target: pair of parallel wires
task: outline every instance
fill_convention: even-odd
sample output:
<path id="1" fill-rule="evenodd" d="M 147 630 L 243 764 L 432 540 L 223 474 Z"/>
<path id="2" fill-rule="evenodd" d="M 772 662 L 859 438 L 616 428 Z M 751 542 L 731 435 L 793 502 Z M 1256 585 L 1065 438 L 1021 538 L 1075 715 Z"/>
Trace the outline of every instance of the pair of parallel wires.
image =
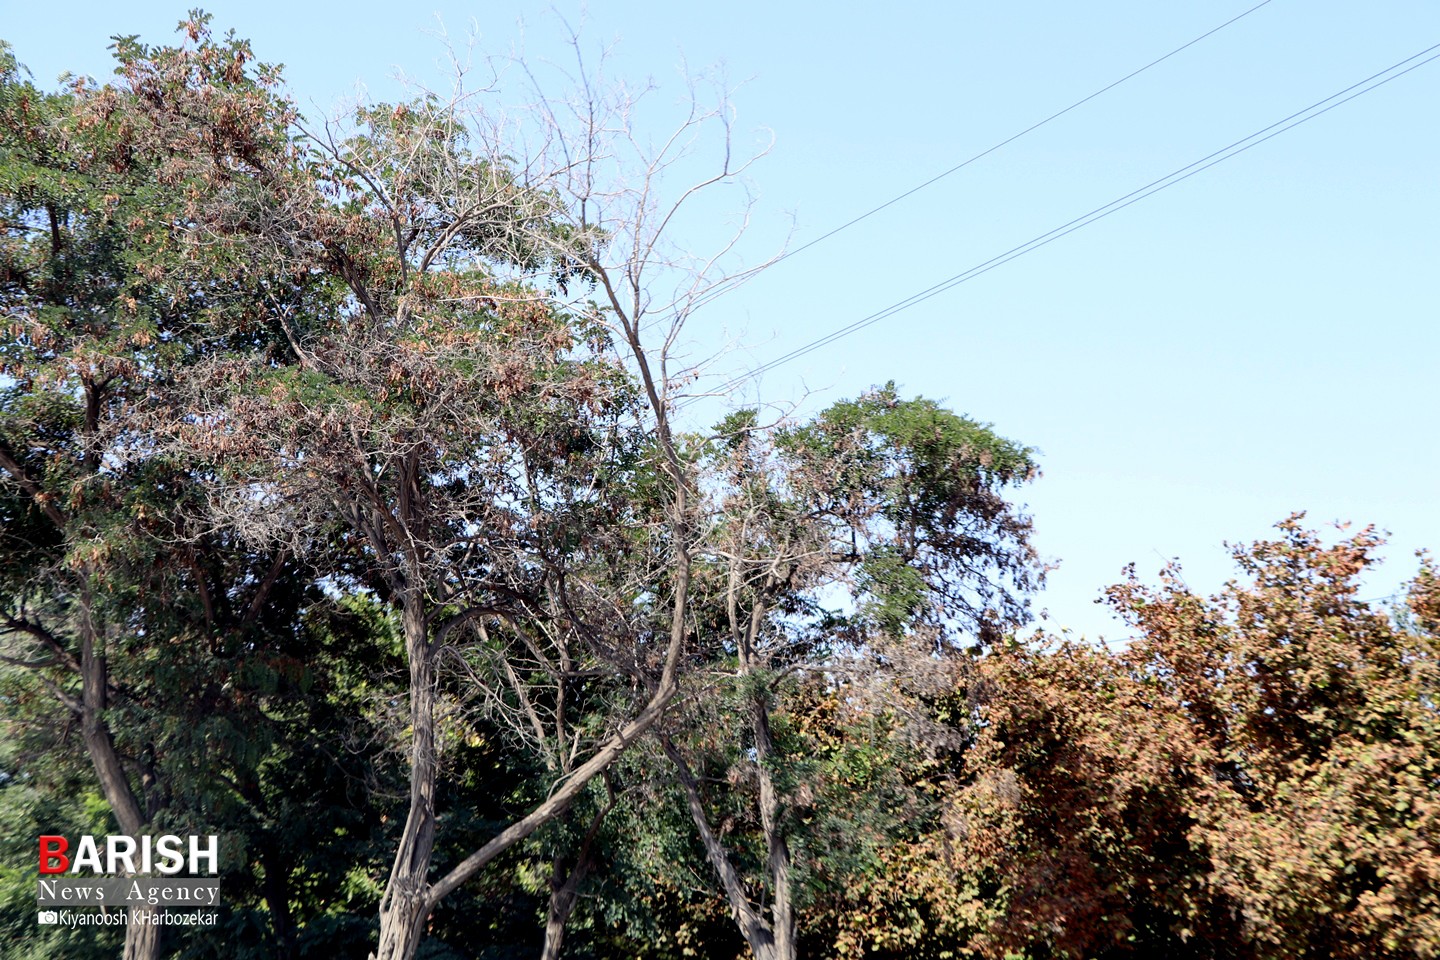
<path id="1" fill-rule="evenodd" d="M 936 284 L 769 361 L 709 391 L 705 395 L 725 393 L 780 366 L 837 341 L 936 296 L 1179 183 L 1211 167 L 1240 154 L 1440 58 L 1440 44 L 1435 44 L 1280 120 L 1168 174 Z M 1158 65 L 1273 2 L 1263 1 L 1130 73 L 998 143 L 777 258 L 771 266 L 803 252 L 991 154 Z M 723 282 L 693 303 L 695 308 L 726 291 Z M 702 399 L 698 394 L 678 404 L 683 408 Z"/>

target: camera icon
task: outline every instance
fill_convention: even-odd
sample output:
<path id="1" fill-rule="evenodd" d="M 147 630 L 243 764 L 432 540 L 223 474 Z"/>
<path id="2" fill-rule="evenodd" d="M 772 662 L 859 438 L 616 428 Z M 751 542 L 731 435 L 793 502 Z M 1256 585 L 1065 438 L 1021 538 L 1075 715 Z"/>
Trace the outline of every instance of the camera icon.
<path id="1" fill-rule="evenodd" d="M 38 913 L 38 922 L 41 924 L 55 924 L 59 922 L 59 916 L 58 911 L 52 910 L 40 910 Z"/>

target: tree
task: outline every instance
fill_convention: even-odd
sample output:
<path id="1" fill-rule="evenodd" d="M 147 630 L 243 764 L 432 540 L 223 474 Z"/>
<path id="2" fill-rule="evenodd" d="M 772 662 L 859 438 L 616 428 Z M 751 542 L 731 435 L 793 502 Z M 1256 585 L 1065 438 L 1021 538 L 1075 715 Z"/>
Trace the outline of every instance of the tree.
<path id="1" fill-rule="evenodd" d="M 1439 811 L 1433 799 L 1440 744 L 1440 716 L 1435 709 L 1440 653 L 1435 614 L 1436 576 L 1428 561 L 1410 588 L 1407 615 L 1398 619 L 1360 600 L 1358 580 L 1381 541 L 1370 529 L 1329 545 L 1295 516 L 1281 523 L 1279 538 L 1234 549 L 1247 582 L 1233 581 L 1216 597 L 1197 596 L 1171 566 L 1154 589 L 1131 577 L 1109 591 L 1110 600 L 1138 632 L 1130 646 L 1117 654 L 1074 646 L 1010 649 L 986 663 L 984 724 L 969 764 L 971 782 L 954 796 L 955 866 L 1001 896 L 1001 915 L 977 945 L 988 956 L 1028 948 L 1072 957 L 1132 953 L 1203 957 L 1428 957 L 1440 950 L 1436 921 L 1440 871 L 1434 839 Z"/>
<path id="2" fill-rule="evenodd" d="M 8 324 L 0 355 L 0 505 L 7 524 L 0 546 L 0 639 L 22 695 L 6 699 L 7 724 L 48 726 L 57 745 L 75 723 L 104 798 L 122 832 L 135 836 L 163 823 L 201 829 L 220 796 L 253 774 L 266 729 L 246 684 L 271 666 L 265 641 L 285 632 L 304 591 L 286 588 L 287 555 L 242 548 L 234 538 L 191 529 L 189 507 L 201 496 L 196 476 L 159 452 L 140 412 L 151 397 L 208 348 L 267 342 L 267 330 L 255 322 L 256 289 L 289 304 L 303 297 L 303 288 L 286 288 L 265 272 L 192 274 L 176 283 L 178 205 L 155 158 L 153 132 L 138 124 L 133 100 L 80 78 L 63 94 L 37 91 L 6 48 L 0 50 L 0 222 L 0 305 Z M 249 48 L 235 41 L 215 48 L 193 78 L 242 101 L 264 85 L 241 70 Z M 158 956 L 159 927 L 132 921 L 126 932 L 126 957 Z M 15 782 L 44 783 L 50 776 L 30 777 L 39 756 L 20 752 L 7 772 Z M 198 320 L 226 318 L 214 340 L 192 336 Z M 51 698 L 51 711 L 31 694 L 41 691 Z M 252 730 L 245 743 L 234 731 Z"/>
<path id="3" fill-rule="evenodd" d="M 1252 585 L 1230 586 L 1218 601 L 1203 604 L 1171 576 L 1154 592 L 1127 583 L 1113 595 L 1149 640 L 1136 651 L 1137 661 L 1158 672 L 1174 670 L 1171 697 L 1197 731 L 1210 776 L 1211 797 L 1190 836 L 1210 853 L 1210 888 L 1241 906 L 1244 933 L 1260 956 L 1425 956 L 1440 950 L 1440 853 L 1433 842 L 1440 812 L 1433 799 L 1440 734 L 1434 694 L 1440 687 L 1440 639 L 1434 632 L 1434 569 L 1425 564 L 1408 597 L 1417 629 L 1409 629 L 1360 600 L 1359 578 L 1382 541 L 1370 528 L 1330 546 L 1302 526 L 1299 514 L 1279 524 L 1280 538 L 1235 551 L 1237 562 Z"/>
<path id="4" fill-rule="evenodd" d="M 696 675 L 689 724 L 666 733 L 664 745 L 705 852 L 750 949 L 759 960 L 796 956 L 798 872 L 814 870 L 828 839 L 843 851 L 855 838 L 820 836 L 825 817 L 845 818 L 828 803 L 876 813 L 876 823 L 855 825 L 859 835 L 881 830 L 882 813 L 855 795 L 863 776 L 830 793 L 847 774 L 841 767 L 822 775 L 815 763 L 831 730 L 805 734 L 803 704 L 835 698 L 850 705 L 833 716 L 844 727 L 850 710 L 911 728 L 908 734 L 922 741 L 936 732 L 924 704 L 949 689 L 966 636 L 987 640 L 1023 617 L 1025 595 L 1044 575 L 1028 539 L 1029 521 L 1003 498 L 1003 489 L 1034 476 L 1031 452 L 925 399 L 900 401 L 893 384 L 852 401 L 835 404 L 808 423 L 762 432 L 749 411 L 730 417 L 712 448 L 714 532 L 704 545 L 696 611 L 703 625 L 697 643 L 711 658 L 713 673 Z M 727 848 L 714 822 L 754 805 L 747 818 L 759 833 L 749 855 Z"/>
<path id="5" fill-rule="evenodd" d="M 397 610 L 409 669 L 410 801 L 381 908 L 379 958 L 411 957 L 439 901 L 490 861 L 563 813 L 665 710 L 677 691 L 690 614 L 690 553 L 698 533 L 693 476 L 669 423 L 680 374 L 668 368 L 670 346 L 695 301 L 720 281 L 692 271 L 678 296 L 653 304 L 651 279 L 673 216 L 698 190 L 734 180 L 726 110 L 691 115 L 657 153 L 646 153 L 632 124 L 633 96 L 591 84 L 575 104 L 541 96 L 539 143 L 515 145 L 508 125 L 458 95 L 361 108 L 353 132 L 307 131 L 282 100 L 244 97 L 195 79 L 222 54 L 199 18 L 187 26 L 194 46 L 164 49 L 122 46 L 122 71 L 180 194 L 192 270 L 260 262 L 322 293 L 301 308 L 260 296 L 286 344 L 242 344 L 190 367 L 156 411 L 153 429 L 213 474 L 209 515 L 257 546 L 281 544 L 324 576 L 374 593 Z M 438 677 L 446 661 L 461 663 L 525 726 L 547 709 L 559 725 L 536 736 L 561 757 L 544 800 L 432 883 L 440 760 Z M 720 170 L 658 208 L 659 180 L 688 135 L 713 122 L 722 127 Z M 639 161 L 638 179 L 607 186 L 611 160 L 627 152 Z M 648 348 L 656 310 L 670 323 L 655 354 Z M 582 286 L 596 299 L 570 296 Z"/>

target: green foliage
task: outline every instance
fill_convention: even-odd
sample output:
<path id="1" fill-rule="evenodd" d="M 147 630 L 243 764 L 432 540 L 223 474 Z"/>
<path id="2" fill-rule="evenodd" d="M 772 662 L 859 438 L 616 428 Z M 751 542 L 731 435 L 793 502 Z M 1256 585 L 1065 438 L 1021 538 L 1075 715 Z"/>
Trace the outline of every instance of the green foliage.
<path id="1" fill-rule="evenodd" d="M 778 431 L 775 442 L 793 478 L 790 484 L 804 496 L 810 511 L 833 522 L 837 551 L 848 545 L 857 562 L 862 598 L 861 633 L 874 630 L 893 635 L 925 621 L 937 629 L 952 621 L 984 628 L 993 640 L 994 622 L 1014 624 L 1024 620 L 1026 594 L 1043 583 L 1043 570 L 1028 544 L 1029 520 L 1003 498 L 1006 488 L 1028 481 L 1038 473 L 1031 450 L 999 437 L 989 427 L 953 413 L 924 398 L 900 400 L 893 383 L 856 399 L 835 404 L 807 424 Z"/>
<path id="2" fill-rule="evenodd" d="M 1330 545 L 1291 518 L 1277 539 L 1235 551 L 1245 582 L 1200 598 L 1171 570 L 1152 588 L 1132 578 L 1109 593 L 1138 636 L 1126 651 L 1010 640 L 1043 576 L 1027 515 L 1009 498 L 1037 472 L 1035 452 L 927 398 L 902 399 L 893 382 L 796 423 L 766 426 L 753 408 L 729 413 L 709 436 L 663 437 L 641 409 L 645 390 L 617 358 L 607 310 L 568 298 L 570 284 L 595 286 L 604 232 L 569 222 L 559 194 L 531 186 L 434 97 L 361 107 L 348 135 L 307 139 L 275 69 L 197 11 L 174 47 L 117 38 L 115 80 L 41 91 L 0 43 L 0 827 L 0 943 L 17 959 L 114 957 L 120 933 L 35 924 L 35 837 L 119 831 L 128 799 L 144 831 L 222 835 L 225 902 L 219 926 L 172 936 L 170 954 L 188 960 L 367 956 L 415 785 L 434 790 L 417 808 L 436 828 L 417 880 L 430 882 L 565 786 L 655 690 L 676 597 L 686 600 L 678 700 L 567 808 L 422 917 L 430 960 L 532 956 L 557 889 L 577 878 L 565 954 L 578 957 L 742 956 L 748 945 L 734 918 L 748 909 L 773 936 L 792 909 L 799 954 L 820 957 L 1432 957 L 1440 955 L 1436 780 L 1440 772 L 1440 575 L 1424 560 L 1399 618 L 1360 603 L 1355 584 L 1379 543 L 1370 531 Z M 414 750 L 433 719 L 433 753 Z"/>
<path id="3" fill-rule="evenodd" d="M 121 937 L 117 928 L 73 928 L 37 925 L 35 858 L 37 850 L 36 838 L 42 834 L 74 835 L 105 832 L 108 827 L 108 811 L 103 801 L 86 782 L 85 771 L 60 771 L 52 767 L 31 771 L 35 765 L 18 763 L 15 755 L 8 748 L 0 753 L 0 770 L 25 772 L 7 773 L 0 780 L 0 942 L 10 945 L 2 952 L 7 960 L 101 960 L 119 954 Z"/>

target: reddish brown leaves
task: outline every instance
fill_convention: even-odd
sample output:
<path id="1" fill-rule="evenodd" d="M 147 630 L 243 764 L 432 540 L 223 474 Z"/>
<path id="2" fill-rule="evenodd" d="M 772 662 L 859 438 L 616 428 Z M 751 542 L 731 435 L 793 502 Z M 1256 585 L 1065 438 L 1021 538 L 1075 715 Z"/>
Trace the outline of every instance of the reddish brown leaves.
<path id="1" fill-rule="evenodd" d="M 964 829 L 958 831 L 956 870 L 991 877 L 1006 908 L 1004 918 L 975 943 L 993 956 L 1042 941 L 1070 957 L 1116 948 L 1207 956 L 1217 951 L 1265 957 L 1428 957 L 1440 954 L 1440 807 L 1434 796 L 1440 769 L 1440 640 L 1434 632 L 1436 579 L 1424 566 L 1411 591 L 1412 623 L 1400 624 L 1357 600 L 1358 578 L 1381 540 L 1369 529 L 1329 546 L 1294 517 L 1280 524 L 1281 538 L 1235 550 L 1250 584 L 1232 583 L 1215 598 L 1196 597 L 1171 568 L 1156 589 L 1131 578 L 1110 591 L 1111 601 L 1140 633 L 1120 654 L 1067 645 L 1051 650 L 1016 648 L 984 664 L 990 692 L 977 748 L 968 760 L 975 780 L 954 799 Z M 1013 771 L 1020 802 L 1002 801 L 994 786 Z"/>

